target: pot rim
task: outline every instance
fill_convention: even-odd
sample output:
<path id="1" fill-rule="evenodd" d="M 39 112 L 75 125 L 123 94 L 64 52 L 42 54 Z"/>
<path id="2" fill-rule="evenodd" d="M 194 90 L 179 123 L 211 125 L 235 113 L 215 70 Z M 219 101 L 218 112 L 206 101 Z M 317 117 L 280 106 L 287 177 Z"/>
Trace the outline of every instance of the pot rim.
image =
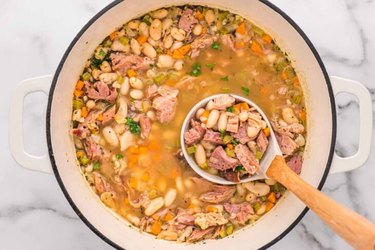
<path id="1" fill-rule="evenodd" d="M 65 52 L 55 72 L 48 97 L 48 102 L 46 116 L 46 132 L 48 152 L 53 172 L 62 191 L 68 202 L 78 216 L 84 223 L 89 228 L 99 237 L 108 244 L 117 249 L 124 249 L 99 231 L 81 212 L 70 196 L 60 176 L 55 160 L 52 146 L 51 133 L 51 109 L 54 92 L 59 76 L 67 58 L 75 45 L 80 38 L 94 22 L 111 9 L 124 1 L 125 0 L 115 0 L 105 7 L 92 18 L 88 21 L 74 38 Z M 285 13 L 278 7 L 267 0 L 257 0 L 259 1 L 280 15 L 294 28 L 307 44 L 313 54 L 319 65 L 326 82 L 330 100 L 332 117 L 332 127 L 331 146 L 325 170 L 317 189 L 321 190 L 329 173 L 334 153 L 336 139 L 337 125 L 335 100 L 330 79 L 318 52 L 308 37 L 296 23 Z M 286 229 L 278 236 L 258 249 L 267 249 L 276 243 L 288 234 L 302 219 L 308 211 L 308 207 L 305 208 L 290 226 Z"/>

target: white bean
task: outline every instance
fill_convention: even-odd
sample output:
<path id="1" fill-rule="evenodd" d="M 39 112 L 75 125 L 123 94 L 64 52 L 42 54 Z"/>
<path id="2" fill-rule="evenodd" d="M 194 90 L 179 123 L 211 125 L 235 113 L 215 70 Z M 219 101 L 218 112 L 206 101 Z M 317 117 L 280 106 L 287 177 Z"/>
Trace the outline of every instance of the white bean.
<path id="1" fill-rule="evenodd" d="M 105 192 L 100 195 L 100 198 L 104 204 L 110 208 L 113 208 L 115 206 L 115 202 L 113 198 L 113 194 L 110 192 Z"/>
<path id="2" fill-rule="evenodd" d="M 248 126 L 247 131 L 247 136 L 251 138 L 255 137 L 259 133 L 260 129 L 256 127 L 250 126 Z"/>
<path id="3" fill-rule="evenodd" d="M 216 124 L 218 121 L 220 114 L 221 113 L 217 110 L 212 110 L 209 115 L 208 118 L 206 125 L 207 128 L 213 128 Z"/>
<path id="4" fill-rule="evenodd" d="M 259 182 L 246 182 L 248 183 L 244 183 L 245 188 L 247 189 L 258 197 L 264 196 L 268 194 L 270 191 L 270 186 L 267 185 L 267 184 Z"/>
<path id="5" fill-rule="evenodd" d="M 106 84 L 109 84 L 115 81 L 116 79 L 117 81 L 117 73 L 102 73 L 99 77 L 100 81 L 101 81 Z"/>
<path id="6" fill-rule="evenodd" d="M 119 141 L 117 136 L 115 132 L 111 126 L 107 126 L 103 128 L 102 133 L 102 134 L 104 138 L 111 146 L 116 147 L 119 145 Z"/>
<path id="7" fill-rule="evenodd" d="M 196 162 L 198 166 L 203 166 L 206 162 L 206 154 L 204 148 L 201 144 L 197 144 L 199 145 L 196 145 L 195 158 Z"/>
<path id="8" fill-rule="evenodd" d="M 241 122 L 245 122 L 248 118 L 249 116 L 248 112 L 244 111 L 242 111 L 239 115 L 239 119 Z"/>
<path id="9" fill-rule="evenodd" d="M 133 214 L 127 214 L 126 217 L 130 223 L 134 225 L 135 226 L 139 226 L 140 222 L 140 221 L 139 217 Z"/>
<path id="10" fill-rule="evenodd" d="M 136 89 L 132 89 L 130 92 L 130 94 L 129 94 L 131 98 L 138 100 L 142 99 L 144 97 L 144 93 L 140 90 Z"/>
<path id="11" fill-rule="evenodd" d="M 294 111 L 290 108 L 284 108 L 282 111 L 282 116 L 284 121 L 289 124 L 296 123 L 300 122 L 299 121 L 297 117 L 295 116 Z"/>
<path id="12" fill-rule="evenodd" d="M 151 24 L 150 27 L 149 33 L 151 38 L 157 41 L 161 38 L 162 32 L 162 22 L 158 19 L 154 19 Z"/>
<path id="13" fill-rule="evenodd" d="M 118 99 L 118 110 L 114 117 L 115 121 L 119 124 L 122 124 L 126 123 L 126 119 L 128 112 L 128 105 L 126 100 L 123 96 Z"/>
<path id="14" fill-rule="evenodd" d="M 81 109 L 78 109 L 73 111 L 72 120 L 76 121 L 80 121 L 81 117 Z"/>
<path id="15" fill-rule="evenodd" d="M 301 147 L 305 145 L 305 139 L 303 135 L 299 134 L 298 134 L 296 139 L 295 140 L 295 141 L 297 144 L 298 145 Z"/>
<path id="16" fill-rule="evenodd" d="M 94 69 L 93 71 L 92 69 L 92 77 L 96 80 L 98 80 L 100 75 L 102 72 L 102 71 L 98 69 Z"/>
<path id="17" fill-rule="evenodd" d="M 171 56 L 166 54 L 161 54 L 163 55 L 159 55 L 157 65 L 160 68 L 171 68 L 174 64 L 174 60 Z"/>
<path id="18" fill-rule="evenodd" d="M 221 113 L 221 114 L 218 121 L 218 130 L 221 131 L 225 131 L 227 126 L 227 119 L 228 121 L 226 113 Z"/>
<path id="19" fill-rule="evenodd" d="M 147 57 L 154 58 L 156 57 L 157 53 L 153 46 L 152 46 L 148 43 L 147 42 L 143 44 L 143 48 L 142 51 Z"/>
<path id="20" fill-rule="evenodd" d="M 176 187 L 177 189 L 180 194 L 184 194 L 185 189 L 181 176 L 177 176 L 175 180 Z"/>
<path id="21" fill-rule="evenodd" d="M 139 20 L 134 20 L 130 21 L 127 25 L 129 28 L 134 30 L 138 29 L 140 22 Z"/>
<path id="22" fill-rule="evenodd" d="M 95 101 L 91 100 L 89 100 L 88 102 L 87 100 L 86 106 L 88 109 L 89 110 L 90 110 L 95 107 L 96 103 L 95 105 Z"/>
<path id="23" fill-rule="evenodd" d="M 215 103 L 211 100 L 207 103 L 206 108 L 206 110 L 210 111 L 215 107 Z"/>
<path id="24" fill-rule="evenodd" d="M 203 28 L 201 24 L 198 24 L 194 26 L 193 30 L 193 34 L 197 36 L 199 36 L 202 32 Z"/>
<path id="25" fill-rule="evenodd" d="M 139 89 L 143 89 L 144 85 L 142 81 L 138 78 L 134 77 L 131 77 L 129 80 L 130 85 L 132 88 Z"/>
<path id="26" fill-rule="evenodd" d="M 196 117 L 198 120 L 205 111 L 205 109 L 203 108 L 199 108 L 196 113 Z"/>
<path id="27" fill-rule="evenodd" d="M 124 151 L 131 146 L 133 146 L 135 143 L 135 138 L 133 134 L 129 131 L 126 131 L 121 135 L 120 140 L 120 150 L 123 151 Z"/>
<path id="28" fill-rule="evenodd" d="M 256 212 L 257 215 L 261 215 L 265 213 L 266 211 L 266 206 L 267 205 L 263 204 L 261 206 Z"/>
<path id="29" fill-rule="evenodd" d="M 180 70 L 182 70 L 184 65 L 184 61 L 182 60 L 177 60 L 174 65 L 174 68 L 179 71 Z"/>
<path id="30" fill-rule="evenodd" d="M 168 18 L 164 20 L 163 20 L 162 24 L 163 28 L 163 33 L 165 33 L 172 25 L 173 24 L 173 20 L 169 18 Z"/>
<path id="31" fill-rule="evenodd" d="M 107 73 L 111 72 L 111 64 L 110 66 L 109 62 L 105 61 L 103 61 L 100 67 L 100 69 L 105 73 Z"/>
<path id="32" fill-rule="evenodd" d="M 176 189 L 172 188 L 168 190 L 164 197 L 165 205 L 167 207 L 171 205 L 172 205 L 176 198 L 177 194 L 177 193 Z"/>
<path id="33" fill-rule="evenodd" d="M 173 39 L 171 35 L 168 35 L 164 38 L 163 43 L 164 48 L 168 49 L 171 48 L 172 45 L 174 40 Z"/>
<path id="34" fill-rule="evenodd" d="M 150 216 L 152 215 L 156 212 L 161 208 L 163 207 L 164 203 L 164 199 L 162 197 L 158 197 L 150 201 L 150 202 L 146 207 L 144 211 L 144 212 L 146 216 Z"/>
<path id="35" fill-rule="evenodd" d="M 139 25 L 139 34 L 144 36 L 149 37 L 149 28 L 147 24 L 143 22 L 142 21 Z"/>
<path id="36" fill-rule="evenodd" d="M 129 79 L 130 78 L 126 77 L 125 76 L 124 81 L 120 88 L 120 94 L 125 96 L 126 95 L 128 94 L 130 86 L 129 83 Z"/>
<path id="37" fill-rule="evenodd" d="M 132 52 L 136 55 L 140 55 L 141 51 L 141 49 L 140 45 L 136 39 L 132 38 L 130 41 L 130 46 L 132 50 Z"/>
<path id="38" fill-rule="evenodd" d="M 153 121 L 157 120 L 156 119 L 156 115 L 154 111 L 150 110 L 148 112 L 147 110 L 146 116 Z"/>
<path id="39" fill-rule="evenodd" d="M 173 27 L 170 32 L 172 37 L 176 40 L 179 41 L 183 41 L 185 39 L 186 33 L 184 30 L 176 28 L 177 27 Z"/>
<path id="40" fill-rule="evenodd" d="M 251 202 L 255 201 L 256 200 L 256 196 L 252 193 L 248 193 L 245 198 L 246 201 Z"/>
<path id="41" fill-rule="evenodd" d="M 151 17 L 156 18 L 162 19 L 166 17 L 168 15 L 168 11 L 165 9 L 161 9 L 154 11 L 150 13 Z"/>
<path id="42" fill-rule="evenodd" d="M 213 9 L 212 11 L 211 9 L 207 11 L 205 15 L 205 19 L 208 25 L 211 25 L 216 19 L 215 15 L 213 11 Z"/>
<path id="43" fill-rule="evenodd" d="M 246 188 L 241 184 L 237 184 L 236 186 L 237 194 L 240 194 L 238 195 L 242 196 L 246 194 Z"/>
<path id="44" fill-rule="evenodd" d="M 129 50 L 129 45 L 125 45 L 120 42 L 120 41 L 116 39 L 117 40 L 114 40 L 111 46 L 111 49 L 114 51 L 128 52 Z"/>
<path id="45" fill-rule="evenodd" d="M 172 52 L 177 49 L 178 49 L 183 46 L 183 43 L 179 41 L 175 41 L 171 47 L 170 50 Z"/>
<path id="46" fill-rule="evenodd" d="M 276 181 L 272 179 L 265 179 L 265 182 L 266 184 L 272 186 L 270 185 L 275 185 L 276 183 Z"/>
<path id="47" fill-rule="evenodd" d="M 123 134 L 124 133 L 126 128 L 124 123 L 120 123 L 122 124 L 116 124 L 114 127 L 114 131 L 119 135 Z"/>

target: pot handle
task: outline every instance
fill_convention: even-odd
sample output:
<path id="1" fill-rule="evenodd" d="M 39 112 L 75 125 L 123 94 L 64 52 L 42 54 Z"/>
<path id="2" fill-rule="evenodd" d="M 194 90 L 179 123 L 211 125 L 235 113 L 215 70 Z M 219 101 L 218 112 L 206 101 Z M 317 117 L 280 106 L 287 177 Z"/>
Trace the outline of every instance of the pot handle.
<path id="1" fill-rule="evenodd" d="M 371 96 L 369 92 L 365 86 L 355 81 L 338 77 L 332 76 L 330 77 L 333 88 L 333 91 L 335 96 L 340 93 L 344 92 L 352 94 L 358 98 L 360 118 L 359 119 L 359 142 L 358 151 L 354 155 L 347 157 L 341 157 L 334 153 L 333 161 L 330 173 L 336 173 L 349 171 L 357 168 L 363 165 L 367 160 L 369 156 L 371 148 L 372 136 L 373 121 L 372 104 Z"/>
<path id="2" fill-rule="evenodd" d="M 52 80 L 52 76 L 48 75 L 49 76 L 44 76 L 25 80 L 16 86 L 11 98 L 9 118 L 9 136 L 10 150 L 12 154 L 14 159 L 23 167 L 31 170 L 38 171 L 46 173 L 52 173 L 52 170 L 49 159 L 48 154 L 46 154 L 39 156 L 32 155 L 25 151 L 24 147 L 23 136 L 23 114 L 24 98 L 29 94 L 36 92 L 43 92 L 48 95 L 50 87 Z"/>

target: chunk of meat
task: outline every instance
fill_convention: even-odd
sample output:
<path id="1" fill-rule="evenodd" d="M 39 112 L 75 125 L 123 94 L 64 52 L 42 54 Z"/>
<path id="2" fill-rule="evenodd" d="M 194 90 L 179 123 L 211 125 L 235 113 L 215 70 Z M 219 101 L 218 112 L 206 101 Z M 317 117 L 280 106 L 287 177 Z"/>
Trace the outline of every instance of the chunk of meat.
<path id="1" fill-rule="evenodd" d="M 184 228 L 182 232 L 179 236 L 177 240 L 178 242 L 182 242 L 186 241 L 189 236 L 190 236 L 193 231 L 194 226 L 193 228 L 193 226 L 189 226 L 185 228 Z"/>
<path id="2" fill-rule="evenodd" d="M 110 121 L 114 116 L 116 111 L 116 105 L 113 105 L 113 106 L 103 113 L 103 118 L 102 123 L 106 123 Z"/>
<path id="3" fill-rule="evenodd" d="M 237 133 L 232 133 L 233 138 L 237 139 L 236 140 L 242 144 L 245 144 L 250 141 L 255 139 L 257 137 L 250 138 L 247 134 L 248 123 L 244 123 L 239 126 Z"/>
<path id="4" fill-rule="evenodd" d="M 106 192 L 111 192 L 112 190 L 111 186 L 104 176 L 97 172 L 93 172 L 93 176 L 95 187 L 99 194 Z"/>
<path id="5" fill-rule="evenodd" d="M 266 151 L 268 144 L 268 139 L 267 137 L 262 130 L 261 131 L 258 136 L 256 141 L 258 149 L 259 149 L 262 154 Z"/>
<path id="6" fill-rule="evenodd" d="M 149 196 L 147 192 L 144 192 L 140 194 L 137 194 L 133 189 L 129 188 L 127 194 L 128 192 L 128 200 L 130 205 L 135 208 L 138 208 L 147 206 L 149 204 L 150 200 Z"/>
<path id="7" fill-rule="evenodd" d="M 177 98 L 172 96 L 157 96 L 159 97 L 154 98 L 152 105 L 157 111 L 157 119 L 162 123 L 167 123 L 171 121 L 174 117 L 176 110 L 177 102 Z"/>
<path id="8" fill-rule="evenodd" d="M 177 97 L 177 96 L 179 92 L 180 91 L 176 88 L 166 85 L 163 85 L 159 87 L 158 86 L 157 92 L 162 96 L 168 96 Z"/>
<path id="9" fill-rule="evenodd" d="M 236 145 L 234 150 L 237 157 L 242 165 L 246 170 L 248 172 L 252 175 L 256 173 L 260 168 L 259 164 L 257 160 L 253 154 L 246 145 L 239 144 L 237 145 Z"/>
<path id="10" fill-rule="evenodd" d="M 227 223 L 228 221 L 229 220 L 225 219 L 222 213 L 210 212 L 208 213 L 199 213 L 195 214 L 195 224 L 197 225 L 202 229 L 207 229 L 207 228 L 212 226 L 223 225 Z"/>
<path id="11" fill-rule="evenodd" d="M 155 84 L 151 84 L 153 85 L 149 85 L 146 90 L 146 97 L 149 99 L 155 97 L 158 93 L 158 86 Z"/>
<path id="12" fill-rule="evenodd" d="M 223 171 L 228 169 L 232 169 L 238 165 L 240 165 L 239 164 L 238 160 L 235 159 L 227 156 L 226 152 L 224 151 L 223 147 L 219 146 L 215 148 L 215 149 L 212 153 L 209 160 L 208 165 L 210 167 L 219 170 Z"/>
<path id="13" fill-rule="evenodd" d="M 188 8 L 183 11 L 179 21 L 178 26 L 179 28 L 184 30 L 185 32 L 189 34 L 194 26 L 194 25 L 198 23 L 198 20 L 194 17 L 193 10 Z"/>
<path id="14" fill-rule="evenodd" d="M 219 132 L 216 132 L 212 130 L 208 129 L 203 138 L 203 141 L 206 142 L 217 144 L 224 144 L 224 143 Z"/>
<path id="15" fill-rule="evenodd" d="M 227 200 L 231 198 L 234 194 L 236 190 L 237 189 L 233 186 L 225 186 L 215 185 L 215 187 L 214 191 L 204 193 L 198 198 L 202 201 L 210 203 L 215 203 L 217 204 Z"/>
<path id="16" fill-rule="evenodd" d="M 72 129 L 72 134 L 77 137 L 81 139 L 87 138 L 91 133 L 87 127 L 88 126 L 85 126 L 81 124 L 79 124 L 77 128 Z"/>
<path id="17" fill-rule="evenodd" d="M 113 53 L 109 56 L 112 62 L 112 69 L 115 71 L 119 71 L 124 74 L 130 69 L 135 70 L 144 71 L 149 69 L 155 62 L 154 60 L 148 57 L 143 57 L 136 55 L 133 54 L 127 55 L 123 53 Z"/>
<path id="18" fill-rule="evenodd" d="M 222 43 L 233 51 L 237 50 L 236 49 L 234 45 L 234 39 L 232 35 L 230 34 L 224 34 L 226 35 L 222 35 L 221 38 Z"/>
<path id="19" fill-rule="evenodd" d="M 305 129 L 303 125 L 298 123 L 294 123 L 289 125 L 282 125 L 275 119 L 274 118 L 271 122 L 271 124 L 275 132 L 279 133 L 280 135 L 283 134 L 288 136 L 292 138 L 294 137 L 294 133 L 300 134 L 304 132 Z"/>
<path id="20" fill-rule="evenodd" d="M 253 215 L 254 213 L 254 211 L 252 207 L 249 203 L 245 202 L 244 203 L 238 204 L 234 204 L 228 203 L 224 204 L 224 209 L 230 214 L 230 218 L 229 218 L 232 222 L 237 223 L 241 225 L 245 225 L 249 218 L 249 216 Z"/>
<path id="21" fill-rule="evenodd" d="M 199 56 L 201 50 L 209 46 L 215 41 L 217 40 L 217 36 L 213 36 L 209 34 L 206 34 L 201 37 L 196 38 L 191 44 L 191 57 L 194 58 Z"/>
<path id="22" fill-rule="evenodd" d="M 191 145 L 196 143 L 200 141 L 202 139 L 206 132 L 206 129 L 202 127 L 200 123 L 199 122 L 192 119 L 191 122 L 191 127 L 188 132 L 187 130 L 184 134 L 184 138 L 185 142 L 187 145 Z"/>
<path id="23" fill-rule="evenodd" d="M 195 242 L 204 239 L 209 236 L 213 234 L 216 228 L 217 227 L 210 227 L 208 228 L 203 230 L 196 228 L 187 239 L 187 242 Z"/>
<path id="24" fill-rule="evenodd" d="M 293 155 L 287 163 L 287 164 L 296 174 L 300 174 L 301 172 L 302 166 L 302 162 L 303 164 L 301 156 L 297 155 Z"/>
<path id="25" fill-rule="evenodd" d="M 148 117 L 144 116 L 141 116 L 140 119 L 141 136 L 143 139 L 147 139 L 148 138 L 151 131 L 151 121 Z"/>
<path id="26" fill-rule="evenodd" d="M 227 94 L 223 94 L 213 99 L 213 109 L 222 110 L 227 110 L 225 109 L 231 106 L 235 103 L 235 99 L 234 97 Z"/>
<path id="27" fill-rule="evenodd" d="M 114 88 L 110 89 L 107 84 L 104 83 L 100 81 L 93 84 L 88 83 L 90 82 L 85 82 L 85 86 L 87 91 L 87 96 L 92 99 L 97 100 L 105 100 L 111 102 L 113 102 L 117 97 L 117 90 Z M 95 88 L 96 86 L 96 90 Z"/>
<path id="28" fill-rule="evenodd" d="M 237 133 L 239 128 L 239 119 L 237 115 L 233 116 L 229 116 L 228 118 L 228 121 L 226 129 L 227 132 Z"/>
<path id="29" fill-rule="evenodd" d="M 223 178 L 229 181 L 236 182 L 240 182 L 240 174 L 241 173 L 230 170 L 227 170 L 229 171 L 221 171 L 220 174 Z"/>
<path id="30" fill-rule="evenodd" d="M 290 137 L 285 134 L 283 134 L 275 133 L 275 135 L 281 150 L 284 155 L 292 155 L 295 150 L 299 147 L 297 143 Z"/>
<path id="31" fill-rule="evenodd" d="M 107 155 L 104 149 L 98 144 L 93 140 L 92 136 L 90 136 L 85 140 L 84 144 L 85 150 L 88 157 L 92 160 L 99 160 L 103 158 L 103 157 Z"/>
<path id="32" fill-rule="evenodd" d="M 97 119 L 102 112 L 103 111 L 97 110 L 92 110 L 94 111 L 90 111 L 86 118 L 85 117 L 84 122 L 80 123 L 77 128 L 73 129 L 72 131 L 73 135 L 74 135 L 81 139 L 85 139 L 86 138 L 91 134 L 90 129 L 94 130 L 98 130 L 98 126 L 96 122 Z"/>
<path id="33" fill-rule="evenodd" d="M 189 225 L 194 225 L 195 221 L 195 216 L 187 213 L 179 215 L 176 216 L 176 222 L 180 224 Z"/>

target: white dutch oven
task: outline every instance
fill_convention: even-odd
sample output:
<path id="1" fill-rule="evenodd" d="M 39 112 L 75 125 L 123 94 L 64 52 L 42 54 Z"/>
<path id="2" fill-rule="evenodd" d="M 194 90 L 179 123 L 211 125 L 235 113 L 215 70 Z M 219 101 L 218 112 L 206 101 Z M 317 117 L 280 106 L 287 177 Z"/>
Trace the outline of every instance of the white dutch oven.
<path id="1" fill-rule="evenodd" d="M 53 78 L 48 76 L 27 80 L 18 85 L 13 95 L 10 116 L 10 146 L 14 157 L 20 165 L 30 169 L 55 174 L 57 180 L 70 204 L 85 224 L 104 240 L 114 247 L 139 250 L 144 249 L 232 249 L 233 247 L 249 249 L 267 248 L 285 236 L 301 219 L 308 209 L 293 195 L 289 194 L 255 224 L 237 232 L 233 236 L 218 240 L 212 240 L 202 243 L 191 245 L 159 240 L 145 233 L 141 233 L 130 227 L 128 223 L 106 208 L 88 186 L 76 164 L 74 145 L 69 131 L 71 118 L 72 94 L 77 80 L 87 60 L 101 41 L 116 28 L 133 18 L 158 8 L 173 5 L 194 4 L 211 6 L 229 10 L 253 21 L 272 35 L 283 50 L 287 51 L 302 80 L 306 101 L 308 118 L 307 127 L 308 135 L 301 177 L 310 184 L 320 189 L 329 173 L 343 172 L 359 167 L 366 161 L 370 152 L 372 129 L 372 115 L 370 95 L 364 86 L 356 82 L 336 77 L 329 77 L 319 56 L 308 38 L 288 16 L 267 1 L 245 0 L 207 0 L 203 1 L 171 0 L 166 1 L 144 0 L 140 1 L 131 0 L 127 1 L 115 1 L 95 16 L 79 33 L 68 48 Z M 49 95 L 47 114 L 47 127 L 48 155 L 38 157 L 28 154 L 23 148 L 22 124 L 23 99 L 28 93 L 42 91 Z M 348 92 L 358 97 L 360 109 L 360 126 L 359 149 L 355 155 L 347 158 L 341 158 L 334 153 L 336 134 L 336 117 L 334 96 L 340 92 Z"/>

